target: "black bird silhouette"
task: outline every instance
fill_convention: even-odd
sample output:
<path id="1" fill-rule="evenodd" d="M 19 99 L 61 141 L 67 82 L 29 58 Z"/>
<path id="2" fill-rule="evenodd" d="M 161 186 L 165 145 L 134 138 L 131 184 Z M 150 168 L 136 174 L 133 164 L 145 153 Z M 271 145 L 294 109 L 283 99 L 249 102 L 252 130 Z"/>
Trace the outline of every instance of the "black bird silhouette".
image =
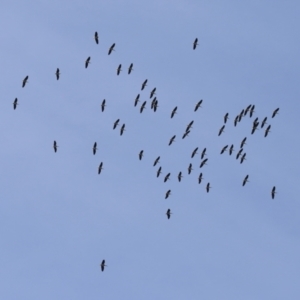
<path id="1" fill-rule="evenodd" d="M 58 67 L 55 74 L 57 79 L 58 81 L 60 76 L 60 71 Z"/>
<path id="2" fill-rule="evenodd" d="M 155 113 L 158 107 L 158 101 L 156 98 L 154 105 L 153 110 L 154 108 L 154 111 Z"/>
<path id="3" fill-rule="evenodd" d="M 192 159 L 197 153 L 198 147 L 196 147 L 193 151 L 191 157 Z"/>
<path id="4" fill-rule="evenodd" d="M 172 174 L 169 173 L 165 176 L 164 181 L 165 182 L 170 179 L 170 175 Z"/>
<path id="5" fill-rule="evenodd" d="M 239 115 L 237 115 L 234 121 L 234 126 L 237 126 L 237 122 L 239 121 Z"/>
<path id="6" fill-rule="evenodd" d="M 272 119 L 273 118 L 275 117 L 279 110 L 279 108 L 275 109 L 272 115 Z"/>
<path id="7" fill-rule="evenodd" d="M 223 147 L 220 153 L 221 154 L 222 154 L 227 150 L 228 146 L 229 145 L 227 145 Z"/>
<path id="8" fill-rule="evenodd" d="M 105 266 L 106 268 L 105 261 L 105 260 L 103 260 L 100 266 L 101 266 L 101 270 L 103 273 Z"/>
<path id="9" fill-rule="evenodd" d="M 101 162 L 98 168 L 98 174 L 100 174 L 103 168 L 103 162 Z"/>
<path id="10" fill-rule="evenodd" d="M 153 166 L 157 166 L 155 165 L 159 163 L 160 156 L 158 156 L 154 162 Z"/>
<path id="11" fill-rule="evenodd" d="M 206 154 L 206 148 L 204 148 L 201 154 L 201 159 L 203 159 Z"/>
<path id="12" fill-rule="evenodd" d="M 177 105 L 173 110 L 171 114 L 171 118 L 173 118 L 176 113 L 177 109 Z"/>
<path id="13" fill-rule="evenodd" d="M 137 105 L 140 100 L 139 101 L 140 94 L 138 94 L 135 100 L 134 105 L 135 107 Z"/>
<path id="14" fill-rule="evenodd" d="M 156 101 L 156 97 L 152 100 L 151 105 L 151 109 L 155 110 L 154 109 Z"/>
<path id="15" fill-rule="evenodd" d="M 234 150 L 234 145 L 232 144 L 229 150 L 229 153 L 231 156 Z"/>
<path id="16" fill-rule="evenodd" d="M 109 56 L 112 52 L 113 51 L 114 51 L 115 44 L 114 42 L 110 48 L 109 49 L 108 54 Z"/>
<path id="17" fill-rule="evenodd" d="M 198 39 L 197 37 L 194 41 L 193 46 L 193 50 L 195 50 L 198 44 Z"/>
<path id="18" fill-rule="evenodd" d="M 130 74 L 133 70 L 133 63 L 131 63 L 128 69 L 128 74 Z"/>
<path id="19" fill-rule="evenodd" d="M 97 142 L 95 142 L 93 146 L 93 153 L 95 156 L 97 149 Z"/>
<path id="20" fill-rule="evenodd" d="M 29 76 L 27 75 L 24 79 L 22 83 L 22 88 L 24 88 L 28 80 Z"/>
<path id="21" fill-rule="evenodd" d="M 245 108 L 244 116 L 246 116 L 252 105 L 250 105 L 252 104 L 248 105 L 246 109 Z"/>
<path id="22" fill-rule="evenodd" d="M 241 158 L 240 163 L 242 164 L 244 160 L 246 160 L 245 156 L 246 158 L 246 154 L 245 152 Z"/>
<path id="23" fill-rule="evenodd" d="M 140 109 L 140 113 L 142 113 L 145 108 L 147 101 L 144 101 Z"/>
<path id="24" fill-rule="evenodd" d="M 153 96 L 154 95 L 155 95 L 156 88 L 155 88 L 151 91 L 150 96 L 150 100 Z"/>
<path id="25" fill-rule="evenodd" d="M 143 83 L 141 89 L 142 91 L 147 85 L 147 80 L 148 82 L 147 78 Z"/>
<path id="26" fill-rule="evenodd" d="M 120 63 L 117 69 L 117 75 L 119 75 L 122 70 L 121 69 L 122 65 Z"/>
<path id="27" fill-rule="evenodd" d="M 195 121 L 191 121 L 187 126 L 186 128 L 186 132 L 190 130 L 191 129 L 194 122 Z"/>
<path id="28" fill-rule="evenodd" d="M 141 150 L 139 154 L 139 159 L 141 160 L 143 156 L 143 152 L 145 151 Z"/>
<path id="29" fill-rule="evenodd" d="M 224 123 L 226 123 L 229 118 L 228 115 L 229 117 L 229 113 L 226 113 L 224 117 Z"/>
<path id="30" fill-rule="evenodd" d="M 270 131 L 271 125 L 270 125 L 266 128 L 264 137 L 268 137 L 267 136 Z"/>
<path id="31" fill-rule="evenodd" d="M 122 136 L 125 130 L 125 123 L 124 123 L 121 128 L 120 133 L 121 137 Z"/>
<path id="32" fill-rule="evenodd" d="M 160 166 L 157 172 L 157 176 L 158 178 L 161 173 L 161 171 L 162 167 Z"/>
<path id="33" fill-rule="evenodd" d="M 18 99 L 16 97 L 13 103 L 13 105 L 14 111 L 17 107 L 18 103 Z"/>
<path id="34" fill-rule="evenodd" d="M 53 146 L 55 154 L 57 151 L 58 146 L 56 141 L 54 140 Z"/>
<path id="35" fill-rule="evenodd" d="M 205 159 L 201 162 L 200 167 L 201 169 L 205 164 L 206 166 L 206 162 L 208 161 L 208 158 Z"/>
<path id="36" fill-rule="evenodd" d="M 207 193 L 208 193 L 211 187 L 209 181 L 206 186 L 206 189 Z"/>
<path id="37" fill-rule="evenodd" d="M 224 124 L 219 131 L 218 136 L 220 136 L 224 130 L 225 126 Z"/>
<path id="38" fill-rule="evenodd" d="M 246 176 L 243 181 L 243 184 L 241 185 L 245 186 L 245 185 L 248 181 L 249 175 L 246 175 Z"/>
<path id="39" fill-rule="evenodd" d="M 175 134 L 170 140 L 168 145 L 170 146 L 175 140 L 176 136 Z"/>
<path id="40" fill-rule="evenodd" d="M 203 174 L 201 172 L 198 178 L 198 183 L 201 184 L 203 178 Z"/>
<path id="41" fill-rule="evenodd" d="M 237 154 L 236 157 L 237 160 L 241 154 L 243 150 L 243 148 L 241 148 Z"/>
<path id="42" fill-rule="evenodd" d="M 275 197 L 276 192 L 276 188 L 275 185 L 272 189 L 271 194 L 273 200 Z"/>
<path id="43" fill-rule="evenodd" d="M 192 163 L 190 163 L 188 169 L 188 174 L 191 174 L 192 169 L 193 171 L 192 167 Z"/>
<path id="44" fill-rule="evenodd" d="M 244 115 L 244 109 L 243 109 L 238 116 L 238 121 L 241 122 L 242 118 Z"/>
<path id="45" fill-rule="evenodd" d="M 99 33 L 95 32 L 94 36 L 96 44 L 99 44 L 98 34 Z"/>
<path id="46" fill-rule="evenodd" d="M 251 109 L 250 110 L 250 119 L 255 111 L 254 108 L 255 110 L 255 105 L 252 105 Z"/>
<path id="47" fill-rule="evenodd" d="M 188 135 L 190 132 L 190 130 L 187 131 L 183 134 L 182 139 L 183 139 L 188 136 Z"/>
<path id="48" fill-rule="evenodd" d="M 105 98 L 102 102 L 101 107 L 102 112 L 104 112 L 104 110 L 106 105 L 106 101 Z"/>
<path id="49" fill-rule="evenodd" d="M 169 190 L 166 192 L 165 199 L 166 199 L 170 196 L 171 192 L 171 190 Z"/>
<path id="50" fill-rule="evenodd" d="M 166 213 L 168 219 L 170 219 L 171 215 L 172 214 L 170 209 L 168 209 Z"/>
<path id="51" fill-rule="evenodd" d="M 118 119 L 114 122 L 113 129 L 117 129 L 115 128 L 117 127 L 120 120 L 121 119 Z"/>
<path id="52" fill-rule="evenodd" d="M 242 141 L 240 147 L 240 148 L 244 148 L 243 147 L 246 143 L 247 137 L 245 137 Z"/>
<path id="53" fill-rule="evenodd" d="M 85 68 L 87 68 L 90 62 L 91 57 L 88 57 L 85 62 Z"/>
<path id="54" fill-rule="evenodd" d="M 265 117 L 262 122 L 261 124 L 261 128 L 263 128 L 266 123 L 267 119 L 267 117 Z"/>
<path id="55" fill-rule="evenodd" d="M 180 171 L 178 175 L 178 181 L 181 182 L 181 180 L 183 176 L 182 177 L 182 172 Z"/>
<path id="56" fill-rule="evenodd" d="M 254 124 L 253 122 L 253 126 L 252 129 L 251 134 L 254 134 L 255 131 L 259 129 L 258 128 L 259 123 L 257 120 Z"/>
<path id="57" fill-rule="evenodd" d="M 199 110 L 197 109 L 200 108 L 203 101 L 204 100 L 200 100 L 196 105 L 194 111 L 195 111 Z"/>

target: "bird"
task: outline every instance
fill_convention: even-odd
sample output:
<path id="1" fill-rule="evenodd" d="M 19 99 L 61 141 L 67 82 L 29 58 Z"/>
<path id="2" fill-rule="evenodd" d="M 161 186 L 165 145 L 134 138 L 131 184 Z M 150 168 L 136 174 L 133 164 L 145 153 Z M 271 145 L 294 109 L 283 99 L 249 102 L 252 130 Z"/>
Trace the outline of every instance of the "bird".
<path id="1" fill-rule="evenodd" d="M 224 130 L 225 126 L 224 124 L 219 131 L 218 136 L 220 136 Z"/>
<path id="2" fill-rule="evenodd" d="M 158 101 L 156 98 L 154 105 L 153 110 L 154 108 L 154 111 L 155 113 L 158 107 Z"/>
<path id="3" fill-rule="evenodd" d="M 108 54 L 109 56 L 112 52 L 113 50 L 114 52 L 115 43 L 113 43 L 109 49 Z"/>
<path id="4" fill-rule="evenodd" d="M 103 273 L 105 266 L 106 268 L 105 261 L 105 260 L 103 260 L 100 266 L 101 266 L 101 270 Z"/>
<path id="5" fill-rule="evenodd" d="M 128 69 L 128 74 L 130 74 L 132 72 L 133 68 L 133 63 L 131 63 Z"/>
<path id="6" fill-rule="evenodd" d="M 229 118 L 228 117 L 229 113 L 226 113 L 224 117 L 224 123 L 226 123 Z"/>
<path id="7" fill-rule="evenodd" d="M 246 160 L 245 156 L 246 158 L 246 154 L 245 152 L 241 158 L 240 163 L 242 164 L 244 160 Z"/>
<path id="8" fill-rule="evenodd" d="M 151 105 L 151 109 L 155 110 L 154 109 L 154 108 L 156 101 L 156 97 L 152 100 Z"/>
<path id="9" fill-rule="evenodd" d="M 139 101 L 140 94 L 138 94 L 135 100 L 134 105 L 135 107 L 137 105 L 140 100 Z"/>
<path id="10" fill-rule="evenodd" d="M 17 107 L 18 103 L 18 99 L 16 97 L 13 103 L 13 105 L 14 111 Z"/>
<path id="11" fill-rule="evenodd" d="M 206 189 L 207 193 L 208 193 L 211 187 L 209 181 L 206 186 Z"/>
<path id="12" fill-rule="evenodd" d="M 201 184 L 203 178 L 203 174 L 201 172 L 198 178 L 198 183 Z"/>
<path id="13" fill-rule="evenodd" d="M 122 70 L 121 69 L 122 65 L 120 63 L 117 69 L 117 75 L 119 75 Z"/>
<path id="14" fill-rule="evenodd" d="M 98 174 L 100 174 L 103 168 L 103 162 L 101 162 L 98 168 Z"/>
<path id="15" fill-rule="evenodd" d="M 203 101 L 202 98 L 196 105 L 194 111 L 195 111 L 199 110 L 197 109 L 200 108 Z"/>
<path id="16" fill-rule="evenodd" d="M 170 219 L 171 214 L 172 214 L 170 209 L 168 209 L 166 213 L 168 219 Z"/>
<path id="17" fill-rule="evenodd" d="M 222 154 L 227 150 L 228 146 L 229 145 L 227 145 L 223 147 L 220 153 L 221 154 Z"/>
<path id="18" fill-rule="evenodd" d="M 246 175 L 246 176 L 243 181 L 243 184 L 241 185 L 245 186 L 245 185 L 248 181 L 249 175 Z"/>
<path id="19" fill-rule="evenodd" d="M 121 128 L 120 131 L 120 135 L 122 136 L 125 130 L 125 123 L 124 123 Z"/>
<path id="20" fill-rule="evenodd" d="M 162 167 L 160 166 L 157 172 L 157 176 L 158 178 L 161 173 L 161 171 Z"/>
<path id="21" fill-rule="evenodd" d="M 176 113 L 177 109 L 177 105 L 173 110 L 171 114 L 171 118 L 173 118 Z"/>
<path id="22" fill-rule="evenodd" d="M 147 85 L 147 80 L 148 82 L 147 78 L 143 83 L 141 89 L 142 91 Z"/>
<path id="23" fill-rule="evenodd" d="M 156 89 L 155 87 L 151 92 L 150 95 L 150 100 L 152 98 L 155 93 Z"/>
<path id="24" fill-rule="evenodd" d="M 170 196 L 171 192 L 171 190 L 169 190 L 166 192 L 165 199 L 166 199 Z"/>
<path id="25" fill-rule="evenodd" d="M 140 109 L 140 113 L 142 113 L 145 108 L 147 101 L 144 101 Z"/>
<path id="26" fill-rule="evenodd" d="M 201 168 L 205 165 L 208 160 L 208 158 L 205 159 L 201 162 L 200 167 Z"/>
<path id="27" fill-rule="evenodd" d="M 271 194 L 273 200 L 275 197 L 276 192 L 276 188 L 275 185 L 272 189 Z"/>
<path id="28" fill-rule="evenodd" d="M 239 115 L 237 115 L 234 121 L 234 126 L 237 126 L 237 123 L 239 119 Z"/>
<path id="29" fill-rule="evenodd" d="M 270 131 L 271 125 L 270 125 L 266 128 L 264 137 L 268 137 L 267 136 Z"/>
<path id="30" fill-rule="evenodd" d="M 193 46 L 193 50 L 195 50 L 198 44 L 198 39 L 197 37 L 194 41 Z"/>
<path id="31" fill-rule="evenodd" d="M 192 163 L 190 163 L 188 169 L 188 174 L 191 174 L 192 169 L 193 171 L 192 167 Z"/>
<path id="32" fill-rule="evenodd" d="M 206 148 L 204 148 L 201 154 L 201 159 L 203 159 L 206 154 Z"/>
<path id="33" fill-rule="evenodd" d="M 257 128 L 259 124 L 259 122 L 254 124 L 253 125 L 252 129 L 251 134 L 254 134 L 255 131 L 259 129 Z"/>
<path id="34" fill-rule="evenodd" d="M 190 130 L 191 129 L 194 122 L 195 121 L 191 121 L 187 126 L 186 128 L 186 132 Z"/>
<path id="35" fill-rule="evenodd" d="M 261 124 L 261 128 L 263 128 L 266 123 L 267 119 L 267 117 L 265 117 L 262 122 Z"/>
<path id="36" fill-rule="evenodd" d="M 55 74 L 57 79 L 58 81 L 60 76 L 60 71 L 58 67 Z"/>
<path id="37" fill-rule="evenodd" d="M 276 109 L 275 109 L 272 115 L 272 119 L 273 118 L 277 115 L 275 114 L 278 114 L 279 108 L 278 108 Z"/>
<path id="38" fill-rule="evenodd" d="M 192 158 L 197 154 L 198 147 L 194 149 L 191 155 L 191 159 Z"/>
<path id="39" fill-rule="evenodd" d="M 159 163 L 160 156 L 158 156 L 154 162 L 153 166 L 156 166 L 157 163 Z"/>
<path id="40" fill-rule="evenodd" d="M 94 36 L 96 44 L 99 44 L 98 34 L 99 33 L 95 32 Z"/>
<path id="41" fill-rule="evenodd" d="M 243 147 L 246 143 L 247 137 L 245 137 L 242 141 L 240 145 L 240 148 L 244 148 Z"/>
<path id="42" fill-rule="evenodd" d="M 117 127 L 120 120 L 121 119 L 117 119 L 114 123 L 113 126 L 113 130 L 117 128 L 115 127 Z"/>
<path id="43" fill-rule="evenodd" d="M 252 105 L 252 106 L 250 110 L 250 119 L 255 111 L 253 110 L 255 109 L 255 105 Z"/>
<path id="44" fill-rule="evenodd" d="M 139 159 L 141 160 L 143 156 L 143 152 L 145 151 L 141 150 L 139 154 Z"/>
<path id="45" fill-rule="evenodd" d="M 246 116 L 252 105 L 250 105 L 252 104 L 248 105 L 244 112 L 244 116 Z"/>
<path id="46" fill-rule="evenodd" d="M 56 141 L 54 140 L 53 146 L 55 154 L 57 151 L 58 146 Z"/>
<path id="47" fill-rule="evenodd" d="M 190 130 L 187 131 L 183 134 L 182 139 L 184 139 L 187 135 L 188 137 L 188 135 L 190 132 Z"/>
<path id="48" fill-rule="evenodd" d="M 85 62 L 85 68 L 87 68 L 90 62 L 91 57 L 88 57 Z"/>
<path id="49" fill-rule="evenodd" d="M 175 140 L 176 136 L 175 134 L 170 140 L 168 145 L 170 146 Z"/>
<path id="50" fill-rule="evenodd" d="M 105 105 L 106 102 L 105 98 L 102 102 L 101 107 L 103 113 L 106 105 L 106 103 Z"/>
<path id="51" fill-rule="evenodd" d="M 229 150 L 229 154 L 232 155 L 232 154 L 234 150 L 233 151 L 234 145 L 232 144 Z"/>
<path id="52" fill-rule="evenodd" d="M 96 154 L 97 146 L 97 142 L 95 142 L 93 146 L 93 154 L 95 155 Z"/>
<path id="53" fill-rule="evenodd" d="M 27 75 L 24 79 L 22 83 L 22 87 L 23 89 L 28 81 L 29 76 Z"/>
<path id="54" fill-rule="evenodd" d="M 178 175 L 178 181 L 181 182 L 181 180 L 183 176 L 182 177 L 182 172 L 180 171 Z"/>
<path id="55" fill-rule="evenodd" d="M 170 175 L 172 174 L 169 173 L 165 176 L 164 181 L 165 182 L 170 179 Z"/>
<path id="56" fill-rule="evenodd" d="M 237 154 L 236 157 L 237 160 L 241 154 L 243 150 L 243 148 L 241 148 Z"/>

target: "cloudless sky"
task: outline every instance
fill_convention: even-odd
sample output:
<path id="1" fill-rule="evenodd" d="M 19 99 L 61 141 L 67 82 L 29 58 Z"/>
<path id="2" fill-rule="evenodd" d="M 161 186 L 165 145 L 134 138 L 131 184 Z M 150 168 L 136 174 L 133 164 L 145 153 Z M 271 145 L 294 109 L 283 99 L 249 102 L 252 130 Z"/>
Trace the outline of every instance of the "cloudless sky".
<path id="1" fill-rule="evenodd" d="M 299 83 L 300 58 L 299 21 L 300 5 L 299 1 L 207 1 L 139 1 L 135 0 L 121 1 L 23 1 L 3 1 L 0 12 L 1 68 L 0 132 L 1 137 L 0 232 L 0 299 L 152 299 L 299 299 L 300 240 L 299 169 L 300 90 Z M 264 138 L 265 127 L 251 135 L 252 122 L 257 116 L 260 122 L 267 116 L 272 129 Z M 235 116 L 250 104 L 256 105 L 253 117 L 245 116 L 237 126 L 233 124 Z M 244 150 L 248 155 L 242 165 L 235 157 L 245 136 L 247 140 Z M 159 106 L 156 113 L 150 109 L 150 92 L 155 87 Z M 207 147 L 207 165 L 200 169 L 200 153 Z M 221 148 L 234 143 L 234 153 L 220 155 Z M 193 119 L 194 123 L 188 138 L 181 139 L 186 127 Z M 217 135 L 228 111 L 229 119 L 221 136 Z M 202 107 L 194 113 L 195 104 L 203 98 Z M 148 101 L 143 114 L 138 111 L 143 101 Z M 91 154 L 94 141 L 99 145 L 96 155 Z M 27 74 L 30 78 L 24 89 L 21 82 Z M 108 48 L 116 42 L 115 51 L 108 56 Z M 107 265 L 103 273 L 99 265 L 104 258 Z M 134 100 L 139 93 L 141 102 L 134 108 Z M 270 198 L 273 185 L 277 191 L 275 199 Z M 149 82 L 143 92 L 140 87 L 146 78 Z M 122 72 L 118 77 L 115 69 L 122 63 Z M 126 71 L 132 62 L 134 70 L 129 76 Z M 60 79 L 56 81 L 55 68 L 60 68 Z M 126 131 L 120 137 L 120 126 L 125 123 Z M 56 154 L 52 148 L 55 139 L 59 147 Z M 193 51 L 192 46 L 197 36 L 199 46 Z M 113 123 L 120 118 L 120 125 L 113 131 Z M 249 181 L 243 188 L 242 181 L 248 173 Z M 86 70 L 84 65 L 90 55 L 92 61 Z M 272 111 L 280 107 L 278 115 L 272 119 Z M 178 113 L 171 119 L 171 112 L 176 105 Z M 168 147 L 169 139 L 176 134 L 175 142 Z M 16 97 L 19 104 L 14 111 L 12 103 Z M 101 112 L 102 99 L 106 99 L 105 111 Z M 142 149 L 145 157 L 140 161 L 137 156 Z M 154 160 L 159 156 L 161 162 L 153 168 Z M 159 165 L 163 170 L 158 179 L 156 174 Z M 182 182 L 176 179 L 180 170 L 183 174 Z M 167 220 L 166 212 L 169 207 L 173 213 Z M 197 146 L 198 151 L 193 159 L 190 154 Z M 99 45 L 94 40 L 95 30 L 99 36 Z M 190 163 L 194 166 L 190 176 L 187 170 Z M 170 172 L 170 180 L 164 183 L 164 176 Z M 205 188 L 209 181 L 212 187 L 208 194 Z M 165 200 L 165 194 L 170 188 L 171 196 Z M 205 179 L 198 184 L 200 171 Z M 100 161 L 104 169 L 97 175 Z"/>

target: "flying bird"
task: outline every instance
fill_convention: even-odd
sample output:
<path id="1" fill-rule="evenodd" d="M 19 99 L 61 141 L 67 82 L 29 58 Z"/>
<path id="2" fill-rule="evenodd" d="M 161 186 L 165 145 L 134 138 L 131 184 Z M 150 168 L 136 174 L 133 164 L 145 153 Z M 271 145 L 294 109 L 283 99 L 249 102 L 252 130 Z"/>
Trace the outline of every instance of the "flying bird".
<path id="1" fill-rule="evenodd" d="M 141 150 L 139 154 L 139 159 L 141 160 L 143 156 L 143 152 L 145 151 Z"/>
<path id="2" fill-rule="evenodd" d="M 186 132 L 190 130 L 191 129 L 194 122 L 195 121 L 191 121 L 187 126 L 186 128 Z"/>
<path id="3" fill-rule="evenodd" d="M 198 44 L 198 39 L 197 37 L 194 41 L 193 46 L 193 50 L 195 50 Z"/>
<path id="4" fill-rule="evenodd" d="M 194 149 L 192 153 L 191 158 L 193 158 L 197 153 L 198 147 Z"/>
<path id="5" fill-rule="evenodd" d="M 155 110 L 154 109 L 154 108 L 156 101 L 156 97 L 152 100 L 151 105 L 151 109 Z"/>
<path id="6" fill-rule="evenodd" d="M 224 123 L 226 123 L 229 118 L 229 116 L 228 118 L 229 113 L 226 113 L 224 117 Z"/>
<path id="7" fill-rule="evenodd" d="M 113 51 L 114 51 L 115 44 L 114 42 L 110 48 L 109 49 L 108 54 L 109 56 L 112 52 Z"/>
<path id="8" fill-rule="evenodd" d="M 168 145 L 170 146 L 175 140 L 176 136 L 175 134 L 170 140 Z"/>
<path id="9" fill-rule="evenodd" d="M 181 180 L 183 176 L 182 177 L 182 172 L 179 172 L 178 177 L 178 181 L 181 182 Z"/>
<path id="10" fill-rule="evenodd" d="M 243 150 L 243 148 L 241 148 L 237 154 L 236 157 L 237 160 L 241 154 Z"/>
<path id="11" fill-rule="evenodd" d="M 165 199 L 166 199 L 170 196 L 171 192 L 171 190 L 169 190 L 166 192 Z"/>
<path id="12" fill-rule="evenodd" d="M 279 110 L 279 108 L 275 109 L 272 115 L 272 119 L 273 118 L 275 117 Z"/>
<path id="13" fill-rule="evenodd" d="M 203 101 L 204 100 L 200 100 L 196 105 L 194 111 L 195 111 L 199 110 L 197 109 L 200 108 Z"/>
<path id="14" fill-rule="evenodd" d="M 160 166 L 157 172 L 157 176 L 158 178 L 161 173 L 161 171 L 162 167 Z"/>
<path id="15" fill-rule="evenodd" d="M 271 194 L 273 200 L 275 197 L 276 192 L 276 188 L 275 185 L 272 189 Z"/>
<path id="16" fill-rule="evenodd" d="M 54 140 L 53 146 L 55 154 L 57 151 L 58 146 L 56 141 Z"/>
<path id="17" fill-rule="evenodd" d="M 141 89 L 142 91 L 147 85 L 147 80 L 148 82 L 147 78 L 143 83 Z"/>
<path id="18" fill-rule="evenodd" d="M 130 74 L 132 72 L 133 68 L 133 63 L 131 63 L 128 69 L 128 74 Z"/>
<path id="19" fill-rule="evenodd" d="M 122 65 L 120 63 L 117 69 L 117 75 L 119 75 L 122 70 L 121 69 Z"/>
<path id="20" fill-rule="evenodd" d="M 147 101 L 144 101 L 140 109 L 140 113 L 142 113 L 145 108 Z"/>
<path id="21" fill-rule="evenodd" d="M 250 181 L 248 181 L 249 175 L 246 175 L 246 176 L 243 181 L 243 184 L 241 185 L 245 186 L 246 183 Z"/>
<path id="22" fill-rule="evenodd" d="M 155 95 L 156 88 L 155 88 L 151 91 L 150 96 L 150 100 L 153 96 L 154 95 Z"/>
<path id="23" fill-rule="evenodd" d="M 266 123 L 267 119 L 267 117 L 265 117 L 262 122 L 261 124 L 261 128 L 263 128 Z"/>
<path id="24" fill-rule="evenodd" d="M 114 122 L 113 129 L 117 129 L 115 128 L 117 127 L 120 120 L 121 119 L 118 119 Z"/>
<path id="25" fill-rule="evenodd" d="M 166 213 L 168 219 L 170 219 L 171 214 L 172 214 L 170 209 L 168 209 Z"/>
<path id="26" fill-rule="evenodd" d="M 98 34 L 99 33 L 95 32 L 94 36 L 96 44 L 99 44 Z"/>
<path id="27" fill-rule="evenodd" d="M 90 62 L 91 57 L 88 57 L 85 62 L 85 68 L 87 68 Z"/>
<path id="28" fill-rule="evenodd" d="M 240 148 L 244 148 L 243 147 L 246 143 L 247 137 L 245 137 L 242 141 L 240 147 Z"/>
<path id="29" fill-rule="evenodd" d="M 190 130 L 187 131 L 183 134 L 182 139 L 183 139 L 188 136 L 188 135 L 190 132 Z"/>
<path id="30" fill-rule="evenodd" d="M 271 125 L 270 125 L 266 128 L 264 137 L 268 137 L 267 136 L 270 131 Z"/>
<path id="31" fill-rule="evenodd" d="M 28 81 L 29 76 L 27 75 L 24 79 L 22 83 L 22 87 L 23 89 Z"/>
<path id="32" fill-rule="evenodd" d="M 173 110 L 171 114 L 171 118 L 173 118 L 176 113 L 177 109 L 177 105 Z"/>
<path id="33" fill-rule="evenodd" d="M 201 184 L 203 178 L 203 174 L 201 172 L 198 178 L 198 183 Z"/>
<path id="34" fill-rule="evenodd" d="M 101 266 L 101 270 L 103 273 L 105 266 L 106 268 L 105 261 L 105 260 L 103 260 L 100 266 Z"/>
<path id="35" fill-rule="evenodd" d="M 218 136 L 220 136 L 224 130 L 225 126 L 224 124 L 219 131 Z"/>
<path id="36" fill-rule="evenodd" d="M 154 105 L 153 110 L 154 108 L 154 111 L 155 113 L 158 107 L 158 101 L 156 98 Z"/>
<path id="37" fill-rule="evenodd" d="M 220 153 L 221 154 L 222 154 L 227 150 L 228 146 L 229 145 L 227 145 L 223 147 Z"/>
<path id="38" fill-rule="evenodd" d="M 246 160 L 245 156 L 246 158 L 246 154 L 245 152 L 241 158 L 240 163 L 242 164 L 244 160 Z"/>
<path id="39" fill-rule="evenodd" d="M 231 156 L 234 150 L 232 149 L 234 149 L 234 145 L 232 144 L 229 150 L 229 153 Z"/>
<path id="40" fill-rule="evenodd" d="M 100 174 L 103 168 L 103 162 L 101 162 L 98 168 L 98 174 Z"/>
<path id="41" fill-rule="evenodd" d="M 101 107 L 103 113 L 106 105 L 106 102 L 105 98 L 102 102 Z"/>
<path id="42" fill-rule="evenodd" d="M 165 176 L 164 181 L 165 182 L 170 179 L 170 175 L 172 174 L 169 173 Z"/>
<path id="43" fill-rule="evenodd" d="M 252 106 L 250 110 L 250 119 L 255 111 L 253 110 L 255 109 L 255 105 L 252 105 Z"/>
<path id="44" fill-rule="evenodd" d="M 204 148 L 201 154 L 201 159 L 203 159 L 206 154 L 206 148 Z"/>
<path id="45" fill-rule="evenodd" d="M 124 123 L 121 128 L 120 131 L 120 135 L 122 136 L 125 130 L 125 123 Z"/>
<path id="46" fill-rule="evenodd" d="M 158 156 L 154 162 L 153 166 L 157 166 L 155 165 L 159 163 L 160 156 Z"/>
<path id="47" fill-rule="evenodd" d="M 209 181 L 206 186 L 206 189 L 207 193 L 208 193 L 211 187 Z"/>
<path id="48" fill-rule="evenodd" d="M 95 142 L 93 146 L 93 154 L 95 155 L 96 154 L 97 146 L 97 142 Z"/>
<path id="49" fill-rule="evenodd" d="M 200 167 L 201 169 L 205 164 L 206 166 L 206 162 L 208 161 L 208 158 L 205 159 L 201 162 Z"/>
<path id="50" fill-rule="evenodd" d="M 252 104 L 248 105 L 244 112 L 244 116 L 246 116 L 252 105 L 250 105 Z"/>
<path id="51" fill-rule="evenodd" d="M 58 67 L 55 74 L 57 79 L 58 81 L 60 76 L 60 71 Z"/>
<path id="52" fill-rule="evenodd" d="M 191 174 L 192 169 L 193 171 L 192 167 L 192 163 L 190 163 L 188 169 L 188 174 Z"/>
<path id="53" fill-rule="evenodd" d="M 135 100 L 134 105 L 135 107 L 137 105 L 140 100 L 139 101 L 140 94 L 138 94 Z"/>
<path id="54" fill-rule="evenodd" d="M 18 103 L 18 99 L 16 97 L 13 103 L 13 105 L 14 111 L 17 107 Z"/>
<path id="55" fill-rule="evenodd" d="M 237 125 L 238 120 L 239 122 L 239 115 L 237 115 L 234 121 L 234 125 L 236 128 Z"/>

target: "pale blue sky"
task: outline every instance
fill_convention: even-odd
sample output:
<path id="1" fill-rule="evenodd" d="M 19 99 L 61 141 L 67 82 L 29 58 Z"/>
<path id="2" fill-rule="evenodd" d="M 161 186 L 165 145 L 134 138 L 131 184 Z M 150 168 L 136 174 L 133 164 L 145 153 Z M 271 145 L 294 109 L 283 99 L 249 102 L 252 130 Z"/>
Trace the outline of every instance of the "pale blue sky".
<path id="1" fill-rule="evenodd" d="M 300 3 L 296 1 L 89 1 L 3 1 L 0 12 L 1 68 L 1 91 L 0 112 L 1 139 L 0 264 L 0 299 L 92 299 L 300 299 L 299 268 L 300 239 L 299 170 L 299 76 L 300 64 L 299 21 Z M 236 150 L 246 135 L 247 160 L 242 164 L 226 152 L 220 156 L 222 146 L 234 144 Z M 272 131 L 265 139 L 263 128 L 250 135 L 254 116 L 261 121 L 266 115 Z M 250 103 L 256 106 L 253 118 L 246 117 L 234 128 L 234 117 Z M 155 86 L 159 105 L 157 113 L 150 110 L 149 93 Z M 138 92 L 147 105 L 142 115 L 133 104 Z M 117 118 L 127 126 L 123 137 L 112 126 Z M 153 162 L 159 154 L 163 173 L 158 180 Z M 208 164 L 200 169 L 200 152 L 207 147 Z M 223 134 L 217 137 L 226 111 L 230 118 Z M 181 139 L 187 125 L 193 119 L 194 125 L 188 138 Z M 195 104 L 203 98 L 203 107 L 194 113 Z M 99 266 L 103 258 L 108 266 L 102 274 Z M 106 52 L 114 42 L 116 50 L 109 57 Z M 92 156 L 92 148 L 95 141 L 99 144 L 97 154 Z M 23 90 L 21 83 L 27 74 L 30 80 Z M 277 189 L 275 200 L 271 199 L 271 189 L 275 185 Z M 59 81 L 54 77 L 57 66 L 62 73 Z M 14 112 L 12 104 L 16 96 L 20 103 Z M 213 187 L 208 195 L 204 189 L 208 181 Z M 279 114 L 271 120 L 272 111 L 280 106 Z M 200 42 L 193 52 L 192 43 L 197 36 Z M 58 152 L 54 153 L 52 146 L 55 139 L 59 145 Z M 178 112 L 172 120 L 169 115 L 176 105 Z M 101 175 L 97 174 L 100 161 L 105 165 Z M 162 180 L 169 171 L 172 177 L 166 184 Z M 83 63 L 91 55 L 91 63 L 86 70 Z M 250 181 L 242 188 L 242 181 L 248 173 Z M 108 103 L 104 112 L 100 108 L 103 98 Z M 200 186 L 196 181 L 201 171 L 204 178 Z M 189 163 L 194 164 L 191 175 L 186 174 Z M 99 46 L 94 41 L 94 31 L 99 33 Z M 168 147 L 169 139 L 176 134 L 176 142 Z M 198 154 L 191 160 L 191 152 L 199 146 Z M 176 181 L 179 171 L 183 171 L 182 183 Z M 148 78 L 148 86 L 141 92 L 141 84 Z M 165 214 L 169 207 L 173 213 L 169 221 Z M 134 63 L 134 71 L 127 75 L 129 64 Z M 123 70 L 118 77 L 115 72 L 120 63 Z M 169 188 L 173 192 L 166 201 L 164 195 Z M 139 162 L 138 155 L 143 148 L 145 157 Z"/>

